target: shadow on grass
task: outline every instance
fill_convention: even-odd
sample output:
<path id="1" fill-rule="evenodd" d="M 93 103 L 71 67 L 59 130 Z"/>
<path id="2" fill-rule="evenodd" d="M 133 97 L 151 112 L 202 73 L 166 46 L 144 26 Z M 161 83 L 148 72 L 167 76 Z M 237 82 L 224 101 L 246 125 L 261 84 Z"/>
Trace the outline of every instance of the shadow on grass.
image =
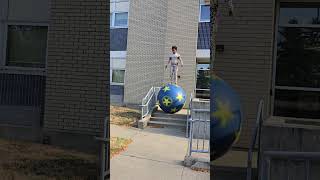
<path id="1" fill-rule="evenodd" d="M 96 155 L 79 152 L 72 150 L 64 149 L 48 145 L 19 141 L 0 139 L 0 180 L 94 180 L 98 179 L 99 169 L 98 157 Z"/>
<path id="2" fill-rule="evenodd" d="M 80 177 L 76 179 L 86 180 L 97 179 L 98 172 L 98 163 L 90 162 L 82 159 L 72 158 L 59 158 L 55 159 L 35 160 L 23 159 L 7 165 L 6 164 L 7 170 L 20 173 L 27 175 L 34 176 L 43 176 L 56 179 L 57 180 L 72 179 L 72 177 Z"/>
<path id="3" fill-rule="evenodd" d="M 134 119 L 139 119 L 141 115 L 139 112 L 115 112 L 113 115 L 123 118 Z"/>

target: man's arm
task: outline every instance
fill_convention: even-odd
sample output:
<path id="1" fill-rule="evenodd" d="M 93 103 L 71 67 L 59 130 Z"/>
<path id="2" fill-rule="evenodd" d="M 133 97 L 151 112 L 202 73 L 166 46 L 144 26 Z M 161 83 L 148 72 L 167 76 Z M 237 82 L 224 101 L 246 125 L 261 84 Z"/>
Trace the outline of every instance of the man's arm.
<path id="1" fill-rule="evenodd" d="M 180 61 L 181 65 L 182 68 L 183 66 L 183 62 L 181 56 L 179 56 L 178 59 Z"/>
<path id="2" fill-rule="evenodd" d="M 167 67 L 171 60 L 171 57 L 169 57 L 169 59 L 166 65 L 165 64 L 165 69 L 167 69 Z"/>

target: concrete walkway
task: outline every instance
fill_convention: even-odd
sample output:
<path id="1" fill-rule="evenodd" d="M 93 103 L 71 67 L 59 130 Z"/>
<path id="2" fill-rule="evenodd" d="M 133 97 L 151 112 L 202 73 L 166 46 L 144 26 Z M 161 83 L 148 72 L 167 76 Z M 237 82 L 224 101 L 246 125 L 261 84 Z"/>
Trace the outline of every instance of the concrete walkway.
<path id="1" fill-rule="evenodd" d="M 129 146 L 127 150 L 116 156 L 111 159 L 111 179 L 114 180 L 210 180 L 210 173 L 197 172 L 183 166 L 182 163 L 187 152 L 187 138 L 184 138 L 185 134 L 181 128 L 181 130 L 166 128 L 149 128 L 142 130 L 131 128 L 126 128 L 114 125 L 111 125 L 111 136 L 114 136 L 126 138 L 130 138 L 134 141 Z"/>

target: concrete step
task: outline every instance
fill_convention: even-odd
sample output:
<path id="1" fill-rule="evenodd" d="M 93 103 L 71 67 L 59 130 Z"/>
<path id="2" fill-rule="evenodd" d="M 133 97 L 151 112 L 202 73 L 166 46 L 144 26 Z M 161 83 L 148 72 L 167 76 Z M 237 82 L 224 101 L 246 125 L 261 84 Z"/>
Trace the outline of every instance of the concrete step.
<path id="1" fill-rule="evenodd" d="M 166 113 L 161 110 L 157 110 L 157 111 L 153 113 L 148 124 L 151 125 L 157 125 L 167 127 L 177 127 L 181 128 L 181 127 L 185 128 L 186 127 L 187 119 L 186 111 L 184 110 L 183 112 L 182 110 L 175 114 L 172 114 Z"/>
<path id="2" fill-rule="evenodd" d="M 173 127 L 185 127 L 186 125 L 181 123 L 173 122 L 168 122 L 154 121 L 150 121 L 149 120 L 148 125 L 157 125 Z"/>
<path id="3" fill-rule="evenodd" d="M 176 118 L 164 117 L 151 117 L 150 120 L 153 121 L 169 122 L 183 123 L 184 125 L 187 121 L 186 117 L 185 119 Z"/>
<path id="4" fill-rule="evenodd" d="M 187 116 L 184 114 L 173 114 L 165 113 L 161 111 L 158 111 L 152 114 L 153 117 L 164 117 L 169 118 L 182 119 L 186 119 Z"/>

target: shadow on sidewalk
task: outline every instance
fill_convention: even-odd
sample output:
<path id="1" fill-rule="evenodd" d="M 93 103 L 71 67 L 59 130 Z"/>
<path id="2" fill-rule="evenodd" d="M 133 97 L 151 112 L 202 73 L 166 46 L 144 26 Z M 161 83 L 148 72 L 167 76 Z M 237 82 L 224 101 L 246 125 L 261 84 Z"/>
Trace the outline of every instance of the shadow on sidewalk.
<path id="1" fill-rule="evenodd" d="M 187 140 L 185 130 L 184 128 L 178 128 L 162 127 L 148 127 L 144 129 L 143 128 L 142 132 L 146 132 L 156 134 L 164 135 L 173 136 L 181 138 L 186 138 Z"/>

